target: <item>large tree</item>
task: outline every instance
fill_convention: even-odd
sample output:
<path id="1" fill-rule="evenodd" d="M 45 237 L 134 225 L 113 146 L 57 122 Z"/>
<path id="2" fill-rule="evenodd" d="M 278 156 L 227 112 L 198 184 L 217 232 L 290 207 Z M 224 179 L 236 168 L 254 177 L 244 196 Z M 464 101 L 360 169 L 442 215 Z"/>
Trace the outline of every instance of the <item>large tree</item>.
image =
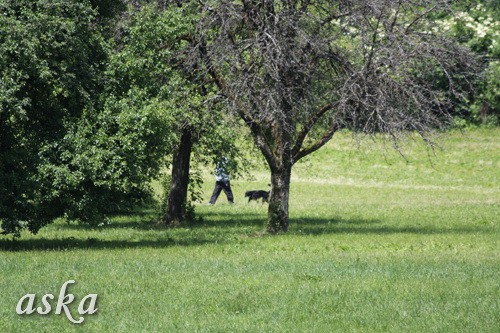
<path id="1" fill-rule="evenodd" d="M 93 97 L 99 92 L 102 64 L 105 54 L 99 33 L 95 29 L 95 14 L 90 7 L 82 2 L 70 1 L 36 1 L 20 0 L 16 1 L 0 0 L 0 71 L 2 76 L 0 80 L 0 218 L 4 232 L 11 233 L 18 233 L 21 227 L 20 222 L 27 223 L 29 228 L 34 231 L 47 222 L 53 215 L 50 208 L 41 204 L 40 190 L 41 186 L 38 168 L 42 162 L 41 153 L 42 147 L 62 139 L 66 132 L 66 125 L 69 120 L 80 116 L 85 109 L 91 108 L 95 101 Z"/>
<path id="2" fill-rule="evenodd" d="M 339 129 L 346 127 L 370 133 L 385 132 L 394 137 L 403 132 L 415 131 L 424 136 L 429 130 L 439 127 L 449 119 L 450 97 L 459 93 L 454 82 L 465 78 L 472 69 L 472 61 L 467 50 L 441 36 L 431 17 L 432 13 L 447 10 L 448 1 L 430 0 L 370 0 L 364 1 L 342 0 L 290 0 L 236 1 L 222 0 L 218 1 L 200 1 L 202 14 L 195 37 L 197 42 L 192 54 L 192 60 L 201 62 L 224 96 L 230 109 L 246 123 L 270 168 L 272 186 L 268 214 L 268 231 L 272 233 L 287 231 L 289 224 L 288 212 L 291 169 L 297 161 L 325 145 Z M 438 77 L 446 83 L 446 91 L 436 89 L 433 81 Z"/>
<path id="3" fill-rule="evenodd" d="M 162 101 L 153 100 L 139 89 L 129 91 L 127 97 L 104 95 L 104 88 L 113 84 L 105 72 L 108 56 L 100 24 L 104 18 L 86 1 L 19 0 L 15 1 L 0 0 L 0 69 L 2 76 L 0 83 L 0 219 L 3 233 L 17 235 L 26 227 L 33 233 L 56 218 L 64 216 L 96 225 L 102 223 L 105 215 L 130 208 L 148 198 L 150 177 L 158 171 L 164 150 L 168 130 L 164 116 L 157 111 Z"/>
<path id="4" fill-rule="evenodd" d="M 136 1 L 123 16 L 115 40 L 116 51 L 111 58 L 109 75 L 113 78 L 112 91 L 115 97 L 131 100 L 137 97 L 128 93 L 138 89 L 150 98 L 152 106 L 165 115 L 172 135 L 165 146 L 167 153 L 173 157 L 166 160 L 171 172 L 167 186 L 162 222 L 167 225 L 176 225 L 182 223 L 186 214 L 186 209 L 189 204 L 188 195 L 192 155 L 196 150 L 201 151 L 205 158 L 209 155 L 214 156 L 224 153 L 228 157 L 234 156 L 235 146 L 229 139 L 231 135 L 231 129 L 222 113 L 216 88 L 207 75 L 199 70 L 199 63 L 189 61 L 190 52 L 194 46 L 192 37 L 199 14 L 196 4 L 176 1 Z"/>

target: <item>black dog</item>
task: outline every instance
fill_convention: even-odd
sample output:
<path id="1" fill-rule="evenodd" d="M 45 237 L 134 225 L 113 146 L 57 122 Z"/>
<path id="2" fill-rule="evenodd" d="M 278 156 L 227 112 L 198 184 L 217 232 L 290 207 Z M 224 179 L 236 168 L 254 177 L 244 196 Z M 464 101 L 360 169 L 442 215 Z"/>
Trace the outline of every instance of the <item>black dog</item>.
<path id="1" fill-rule="evenodd" d="M 249 202 L 252 200 L 255 200 L 262 199 L 262 202 L 268 202 L 270 191 L 258 190 L 254 190 L 252 191 L 246 191 L 245 193 L 245 197 L 249 197 L 248 203 Z"/>

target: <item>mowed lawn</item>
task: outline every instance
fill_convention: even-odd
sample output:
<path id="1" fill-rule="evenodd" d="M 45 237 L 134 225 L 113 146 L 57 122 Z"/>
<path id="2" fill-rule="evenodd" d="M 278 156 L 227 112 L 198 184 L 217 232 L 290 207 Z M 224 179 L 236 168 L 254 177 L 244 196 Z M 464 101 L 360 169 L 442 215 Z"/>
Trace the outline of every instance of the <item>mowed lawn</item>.
<path id="1" fill-rule="evenodd" d="M 244 200 L 244 190 L 267 189 L 269 176 L 264 169 L 252 169 L 254 180 L 236 179 L 232 182 L 237 204 L 230 206 L 223 193 L 215 206 L 206 206 L 214 183 L 208 171 L 203 189 L 205 202 L 196 206 L 196 212 L 203 220 L 197 224 L 177 229 L 163 229 L 155 227 L 153 209 L 141 210 L 134 215 L 113 218 L 112 223 L 97 230 L 82 225 L 60 222 L 45 228 L 36 236 L 25 234 L 17 241 L 0 237 L 0 332 L 389 332 L 500 332 L 500 129 L 476 129 L 444 135 L 440 142 L 443 148 L 433 153 L 412 142 L 402 145 L 406 160 L 384 145 L 363 140 L 359 144 L 346 133 L 336 135 L 329 145 L 295 167 L 292 179 L 289 233 L 275 236 L 265 234 L 264 227 L 267 205 Z M 58 295 L 62 284 L 71 278 L 77 282 L 68 289 L 77 299 L 71 306 L 75 318 L 79 300 L 89 293 L 98 293 L 98 314 L 86 316 L 82 325 L 71 324 L 64 314 L 17 316 L 15 309 L 18 301 L 25 293 L 36 293 L 39 306 L 41 296 L 48 293 Z"/>

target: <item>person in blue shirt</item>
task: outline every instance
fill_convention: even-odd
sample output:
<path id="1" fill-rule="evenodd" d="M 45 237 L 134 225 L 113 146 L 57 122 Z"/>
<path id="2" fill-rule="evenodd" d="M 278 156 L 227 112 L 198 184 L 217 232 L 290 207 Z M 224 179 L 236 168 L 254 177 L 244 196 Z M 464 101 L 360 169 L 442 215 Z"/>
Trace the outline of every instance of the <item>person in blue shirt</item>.
<path id="1" fill-rule="evenodd" d="M 215 175 L 216 177 L 216 182 L 214 190 L 209 203 L 210 205 L 214 205 L 221 191 L 224 190 L 228 200 L 232 205 L 234 202 L 233 194 L 231 188 L 229 176 L 229 163 L 228 158 L 224 157 L 216 163 Z"/>

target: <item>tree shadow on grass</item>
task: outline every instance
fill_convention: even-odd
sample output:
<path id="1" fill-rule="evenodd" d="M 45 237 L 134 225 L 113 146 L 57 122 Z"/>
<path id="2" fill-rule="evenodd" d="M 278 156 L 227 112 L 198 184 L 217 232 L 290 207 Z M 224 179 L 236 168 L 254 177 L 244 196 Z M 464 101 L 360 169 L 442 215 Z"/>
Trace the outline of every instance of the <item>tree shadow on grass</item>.
<path id="1" fill-rule="evenodd" d="M 111 217 L 112 221 L 111 223 L 97 226 L 84 223 L 69 221 L 61 224 L 61 228 L 68 230 L 98 230 L 103 231 L 107 229 L 127 229 L 150 230 L 154 229 L 157 224 L 157 218 L 154 209 L 148 208 L 138 208 L 132 212 L 117 214 Z"/>
<path id="2" fill-rule="evenodd" d="M 483 233 L 488 233 L 491 231 L 477 226 L 464 227 L 444 228 L 429 225 L 403 226 L 389 225 L 383 224 L 383 220 L 371 219 L 346 219 L 333 217 L 332 219 L 326 219 L 298 218 L 290 220 L 290 233 L 295 234 L 308 234 L 312 235 L 331 234 L 369 234 L 378 235 L 401 234 L 431 235 L 436 234 L 460 234 Z"/>
<path id="3" fill-rule="evenodd" d="M 200 214 L 202 218 L 202 223 L 194 224 L 193 225 L 198 227 L 205 228 L 215 227 L 226 228 L 230 229 L 237 228 L 244 226 L 249 227 L 264 228 L 265 222 L 266 217 L 261 214 L 255 213 L 243 212 L 225 212 L 221 213 L 217 212 L 205 212 L 202 214 Z"/>
<path id="4" fill-rule="evenodd" d="M 114 222 L 100 229 L 105 235 L 107 228 L 111 233 L 118 229 L 134 229 L 134 240 L 126 239 L 100 239 L 95 237 L 79 238 L 75 237 L 51 238 L 44 237 L 25 239 L 0 239 L 0 251 L 42 251 L 46 250 L 61 251 L 75 249 L 98 250 L 146 248 L 165 248 L 175 246 L 197 246 L 209 244 L 217 244 L 234 242 L 250 236 L 255 237 L 261 237 L 265 235 L 265 216 L 259 213 L 231 211 L 217 212 L 203 212 L 201 222 L 188 224 L 179 228 L 158 228 L 153 221 L 147 219 L 142 221 L 134 215 L 128 220 L 123 216 L 121 221 Z M 345 219 L 333 216 L 329 218 L 307 218 L 295 217 L 290 219 L 290 229 L 288 234 L 295 235 L 318 235 L 353 234 L 364 235 L 416 234 L 418 235 L 488 233 L 492 230 L 478 226 L 449 228 L 442 228 L 431 226 L 389 226 L 376 219 L 365 219 L 359 218 Z M 93 230 L 91 226 L 80 224 L 60 224 L 58 228 L 66 229 Z M 117 237 L 125 237 L 128 235 L 117 235 Z"/>
<path id="5" fill-rule="evenodd" d="M 65 237 L 67 238 L 55 239 L 44 238 L 34 239 L 18 239 L 0 240 L 0 250 L 16 252 L 19 251 L 44 251 L 48 250 L 57 251 L 64 251 L 74 249 L 97 250 L 127 249 L 142 248 L 163 248 L 175 246 L 194 246 L 208 244 L 216 241 L 202 238 L 189 238 L 184 240 L 167 237 L 163 239 L 143 239 L 135 241 L 127 240 L 105 240 L 92 237 L 85 238 Z"/>
<path id="6" fill-rule="evenodd" d="M 389 225 L 385 224 L 383 220 L 377 219 L 353 218 L 344 218 L 335 216 L 323 218 L 295 217 L 291 216 L 290 223 L 289 234 L 298 234 L 302 235 L 307 234 L 315 235 L 324 234 L 376 234 L 380 235 L 393 234 L 418 234 L 422 235 L 443 234 L 455 234 L 488 233 L 492 231 L 487 228 L 478 226 L 463 227 L 443 228 L 436 226 L 427 225 L 403 226 Z M 241 225 L 265 228 L 266 217 L 259 214 L 228 212 L 221 214 L 209 212 L 202 214 L 207 217 L 208 223 L 204 226 L 218 226 L 231 229 L 243 226 Z M 224 220 L 216 221 L 209 221 L 214 217 L 226 216 Z"/>
<path id="7" fill-rule="evenodd" d="M 157 222 L 152 219 L 148 219 L 142 221 L 134 219 L 132 220 L 128 220 L 124 218 L 124 221 L 116 222 L 109 223 L 102 226 L 94 226 L 87 224 L 83 223 L 71 222 L 65 223 L 59 227 L 63 229 L 68 230 L 95 230 L 104 231 L 108 229 L 135 229 L 144 231 L 157 229 Z"/>

